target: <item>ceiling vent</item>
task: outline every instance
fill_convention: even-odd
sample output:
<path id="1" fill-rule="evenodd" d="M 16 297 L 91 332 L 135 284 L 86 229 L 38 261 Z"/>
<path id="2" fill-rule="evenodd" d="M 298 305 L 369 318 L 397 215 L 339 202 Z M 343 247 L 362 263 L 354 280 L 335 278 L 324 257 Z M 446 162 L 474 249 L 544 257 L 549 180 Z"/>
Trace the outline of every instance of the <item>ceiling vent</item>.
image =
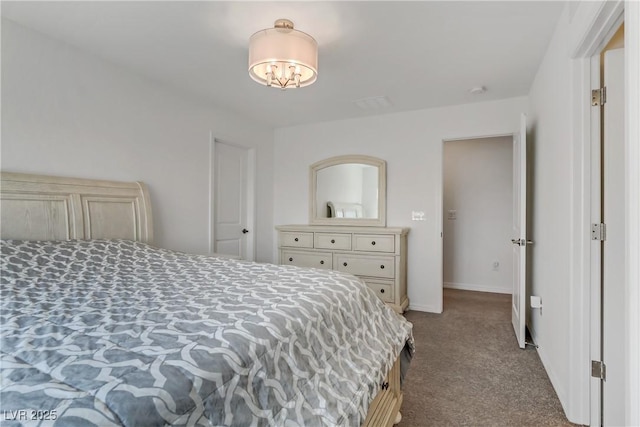
<path id="1" fill-rule="evenodd" d="M 390 100 L 385 96 L 375 96 L 373 97 L 368 97 L 353 101 L 354 104 L 359 108 L 363 110 L 368 111 L 383 109 L 392 106 Z"/>

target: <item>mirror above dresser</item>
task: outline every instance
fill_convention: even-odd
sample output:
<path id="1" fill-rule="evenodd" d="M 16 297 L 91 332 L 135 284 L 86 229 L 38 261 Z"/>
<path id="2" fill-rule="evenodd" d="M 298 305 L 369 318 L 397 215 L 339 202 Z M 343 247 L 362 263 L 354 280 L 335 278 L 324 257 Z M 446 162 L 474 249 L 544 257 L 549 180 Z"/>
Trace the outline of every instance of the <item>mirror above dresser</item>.
<path id="1" fill-rule="evenodd" d="M 359 155 L 344 155 L 330 158 L 317 162 L 310 166 L 310 180 L 309 199 L 310 224 L 335 225 L 373 226 L 385 227 L 386 222 L 386 164 L 384 160 L 369 156 Z"/>

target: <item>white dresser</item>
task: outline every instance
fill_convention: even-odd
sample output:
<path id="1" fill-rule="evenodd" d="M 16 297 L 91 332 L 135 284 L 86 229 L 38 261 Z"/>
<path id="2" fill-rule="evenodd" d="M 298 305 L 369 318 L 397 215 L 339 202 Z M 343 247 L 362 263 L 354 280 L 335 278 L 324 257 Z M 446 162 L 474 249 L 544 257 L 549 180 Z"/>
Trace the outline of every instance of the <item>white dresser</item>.
<path id="1" fill-rule="evenodd" d="M 399 313 L 405 312 L 409 304 L 407 293 L 407 240 L 408 228 L 370 227 L 297 225 L 276 226 L 278 233 L 279 263 L 299 266 L 332 269 L 347 272 L 361 277 L 370 288 L 374 290 L 380 299 L 392 306 Z"/>

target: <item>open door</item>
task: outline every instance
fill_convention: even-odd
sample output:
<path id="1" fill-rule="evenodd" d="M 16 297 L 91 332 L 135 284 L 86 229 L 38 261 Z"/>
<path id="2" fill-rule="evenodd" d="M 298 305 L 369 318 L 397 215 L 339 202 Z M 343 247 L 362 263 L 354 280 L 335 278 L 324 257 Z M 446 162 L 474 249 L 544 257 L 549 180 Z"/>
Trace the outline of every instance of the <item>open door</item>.
<path id="1" fill-rule="evenodd" d="M 624 73 L 624 49 L 615 49 L 604 52 L 604 82 L 606 90 L 606 101 L 603 106 L 604 118 L 603 124 L 604 136 L 602 149 L 603 157 L 602 175 L 603 197 L 603 221 L 606 225 L 606 233 L 602 242 L 602 362 L 607 369 L 603 371 L 602 390 L 602 424 L 606 426 L 625 425 L 625 370 L 626 362 L 624 349 L 625 345 L 625 240 L 627 234 L 625 230 L 625 173 L 624 122 L 625 118 L 624 107 L 625 84 Z"/>
<path id="2" fill-rule="evenodd" d="M 513 224 L 512 228 L 513 258 L 513 273 L 512 312 L 512 323 L 520 349 L 525 347 L 525 332 L 526 310 L 525 306 L 526 296 L 526 247 L 528 242 L 526 238 L 526 184 L 526 115 L 522 113 L 519 133 L 514 134 L 513 141 Z"/>

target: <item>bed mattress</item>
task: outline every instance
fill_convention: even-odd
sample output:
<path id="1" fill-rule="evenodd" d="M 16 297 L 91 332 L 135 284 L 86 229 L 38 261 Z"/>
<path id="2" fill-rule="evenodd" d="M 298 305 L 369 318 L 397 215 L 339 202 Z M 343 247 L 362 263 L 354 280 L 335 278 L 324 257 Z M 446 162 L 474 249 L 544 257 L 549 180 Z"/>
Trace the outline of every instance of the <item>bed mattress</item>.
<path id="1" fill-rule="evenodd" d="M 181 253 L 126 240 L 94 240 L 49 242 L 3 241 L 1 247 L 1 360 L 0 412 L 4 425 L 29 424 L 157 426 L 162 425 L 195 425 L 360 426 L 389 369 L 403 350 L 410 356 L 413 350 L 411 324 L 385 305 L 356 277 L 335 271 L 308 269 Z"/>

